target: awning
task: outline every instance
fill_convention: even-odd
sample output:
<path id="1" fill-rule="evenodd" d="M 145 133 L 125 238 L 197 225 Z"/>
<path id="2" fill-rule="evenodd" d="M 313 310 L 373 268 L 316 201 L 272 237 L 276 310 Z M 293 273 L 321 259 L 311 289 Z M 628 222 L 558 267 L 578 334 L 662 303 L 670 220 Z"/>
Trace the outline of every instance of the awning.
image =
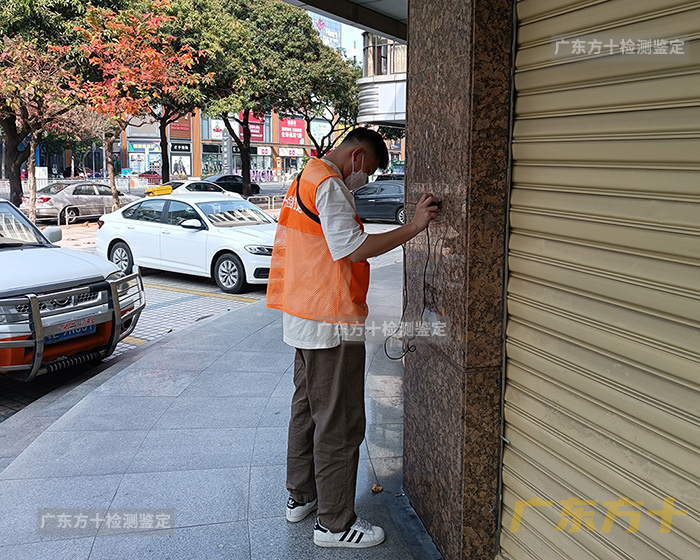
<path id="1" fill-rule="evenodd" d="M 309 0 L 305 1 L 299 0 L 284 0 L 289 3 L 351 25 L 403 42 L 407 39 L 408 0 Z"/>

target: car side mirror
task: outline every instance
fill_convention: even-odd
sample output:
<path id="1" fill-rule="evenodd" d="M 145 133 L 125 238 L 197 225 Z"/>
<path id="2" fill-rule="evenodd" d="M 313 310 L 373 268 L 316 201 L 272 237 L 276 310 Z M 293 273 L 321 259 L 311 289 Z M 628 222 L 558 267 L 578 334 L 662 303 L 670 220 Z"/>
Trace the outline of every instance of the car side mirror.
<path id="1" fill-rule="evenodd" d="M 44 236 L 52 243 L 59 242 L 62 238 L 62 228 L 55 226 L 50 227 L 46 227 L 43 231 Z"/>
<path id="2" fill-rule="evenodd" d="M 192 219 L 188 219 L 183 221 L 180 226 L 186 229 L 200 230 L 205 227 L 199 219 L 194 218 Z"/>

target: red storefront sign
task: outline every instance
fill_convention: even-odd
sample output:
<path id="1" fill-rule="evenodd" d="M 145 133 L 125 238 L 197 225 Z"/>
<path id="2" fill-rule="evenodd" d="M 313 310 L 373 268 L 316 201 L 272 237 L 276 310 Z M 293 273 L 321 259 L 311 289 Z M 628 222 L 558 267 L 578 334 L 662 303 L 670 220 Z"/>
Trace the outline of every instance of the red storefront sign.
<path id="1" fill-rule="evenodd" d="M 251 134 L 250 141 L 256 143 L 265 141 L 264 134 L 264 117 L 262 118 L 255 117 L 252 113 L 249 116 L 249 126 Z M 243 121 L 243 114 L 241 111 L 240 116 L 240 120 Z M 242 135 L 242 129 L 241 132 Z"/>
<path id="2" fill-rule="evenodd" d="M 174 122 L 170 124 L 170 137 L 174 138 L 191 139 L 191 122 L 190 113 L 182 116 Z"/>
<path id="3" fill-rule="evenodd" d="M 295 144 L 299 145 L 304 144 L 304 139 L 305 121 L 302 119 L 297 119 L 291 118 L 289 119 L 280 119 L 279 124 L 280 122 L 280 143 L 285 144 Z"/>

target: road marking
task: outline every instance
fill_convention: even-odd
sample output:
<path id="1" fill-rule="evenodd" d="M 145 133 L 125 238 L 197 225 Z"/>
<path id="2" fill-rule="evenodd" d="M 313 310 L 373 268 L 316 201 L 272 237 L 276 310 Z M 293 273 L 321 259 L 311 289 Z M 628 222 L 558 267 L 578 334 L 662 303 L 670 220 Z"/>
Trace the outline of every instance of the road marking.
<path id="1" fill-rule="evenodd" d="M 148 341 L 144 339 L 136 337 L 129 336 L 121 341 L 134 345 L 142 345 L 147 343 Z"/>
<path id="2" fill-rule="evenodd" d="M 144 284 L 144 287 L 158 289 L 166 290 L 197 295 L 208 297 L 220 298 L 251 303 L 259 301 L 259 299 L 230 295 L 226 294 L 214 293 L 178 288 L 159 285 L 148 284 Z"/>

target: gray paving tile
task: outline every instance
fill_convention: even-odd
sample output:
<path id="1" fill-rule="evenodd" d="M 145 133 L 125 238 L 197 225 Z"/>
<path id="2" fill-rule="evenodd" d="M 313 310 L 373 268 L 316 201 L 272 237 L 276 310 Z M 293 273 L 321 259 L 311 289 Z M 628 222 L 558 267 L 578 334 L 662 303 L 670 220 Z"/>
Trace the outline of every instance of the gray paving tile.
<path id="1" fill-rule="evenodd" d="M 365 397 L 369 397 L 373 398 L 382 397 L 402 396 L 403 392 L 403 377 L 384 375 L 379 375 L 370 373 L 366 378 L 365 387 Z"/>
<path id="2" fill-rule="evenodd" d="M 98 396 L 108 395 L 123 396 L 177 396 L 182 393 L 199 374 L 201 370 L 194 370 L 186 371 L 164 367 L 147 368 L 139 363 L 130 366 L 95 389 L 92 394 Z"/>
<path id="3" fill-rule="evenodd" d="M 263 412 L 260 422 L 259 427 L 268 427 L 281 426 L 288 427 L 291 411 L 291 395 L 290 397 L 276 398 L 270 398 Z"/>
<path id="4" fill-rule="evenodd" d="M 273 465 L 286 464 L 286 454 L 288 431 L 287 426 L 259 428 L 258 427 L 252 461 L 252 466 Z"/>
<path id="5" fill-rule="evenodd" d="M 0 540 L 5 546 L 32 542 L 56 540 L 56 536 L 37 534 L 39 510 L 43 508 L 66 508 L 99 509 L 104 515 L 123 475 L 104 475 L 100 476 L 73 477 L 46 479 L 0 480 Z M 88 525 L 84 536 L 94 535 L 96 531 L 95 527 Z"/>
<path id="6" fill-rule="evenodd" d="M 294 392 L 293 373 L 289 371 L 283 375 L 274 391 L 271 396 L 273 398 L 287 398 L 291 403 L 291 398 Z"/>
<path id="7" fill-rule="evenodd" d="M 265 349 L 265 353 L 281 353 L 286 355 L 294 353 L 294 349 L 283 341 L 283 331 L 280 325 L 273 325 L 264 328 L 252 334 L 247 338 L 236 344 L 235 349 L 245 351 L 256 347 Z"/>
<path id="8" fill-rule="evenodd" d="M 380 545 L 366 549 L 324 549 L 313 544 L 313 515 L 299 523 L 288 523 L 284 517 L 249 520 L 249 526 L 252 560 L 325 560 L 331 559 L 374 560 L 414 560 L 405 546 L 400 535 L 387 514 L 380 517 L 376 515 L 370 522 L 381 525 L 382 519 L 388 521 L 383 525 L 387 535 L 386 541 Z"/>
<path id="9" fill-rule="evenodd" d="M 268 399 L 255 397 L 186 397 L 182 396 L 175 399 L 172 405 L 160 418 L 153 428 L 160 429 L 205 428 L 244 428 L 257 426 Z"/>
<path id="10" fill-rule="evenodd" d="M 277 465 L 253 466 L 250 471 L 250 490 L 248 519 L 255 519 L 284 516 L 288 492 L 286 488 L 286 465 L 281 464 Z"/>
<path id="11" fill-rule="evenodd" d="M 208 368 L 207 371 L 214 372 L 278 372 L 282 373 L 287 370 L 293 358 L 293 352 L 290 350 L 289 354 L 275 353 L 268 354 L 264 352 L 252 351 L 246 351 L 235 349 L 225 353 Z M 263 345 L 260 349 L 264 349 Z"/>
<path id="12" fill-rule="evenodd" d="M 249 465 L 251 460 L 255 434 L 255 428 L 226 428 L 222 429 L 191 429 L 151 430 L 129 467 L 129 472 L 153 472 L 182 470 L 230 468 Z"/>
<path id="13" fill-rule="evenodd" d="M 220 349 L 192 350 L 168 347 L 164 347 L 158 352 L 154 352 L 149 354 L 137 362 L 140 369 L 168 370 L 195 371 L 200 371 L 206 368 L 219 358 L 225 349 L 225 348 Z"/>
<path id="14" fill-rule="evenodd" d="M 403 424 L 372 424 L 367 427 L 366 436 L 370 458 L 399 457 L 403 456 Z"/>
<path id="15" fill-rule="evenodd" d="M 225 372 L 208 370 L 203 372 L 183 391 L 182 395 L 188 397 L 214 396 L 225 397 L 245 396 L 252 397 L 268 397 L 273 393 L 283 374 L 282 372 L 271 373 L 251 372 Z"/>
<path id="16" fill-rule="evenodd" d="M 368 372 L 379 375 L 403 377 L 404 373 L 404 367 L 402 361 L 398 360 L 391 360 L 387 358 L 382 350 L 375 355 L 368 368 Z M 401 354 L 400 348 L 389 350 L 392 356 Z"/>
<path id="17" fill-rule="evenodd" d="M 147 434 L 146 430 L 132 431 L 94 431 L 44 432 L 26 449 L 0 475 L 0 479 L 35 478 L 43 478 L 96 475 L 124 473 Z"/>
<path id="18" fill-rule="evenodd" d="M 366 415 L 368 424 L 390 424 L 403 422 L 403 396 L 393 396 L 391 397 L 383 397 L 365 398 L 365 405 Z"/>
<path id="19" fill-rule="evenodd" d="M 384 458 L 376 457 L 370 460 L 378 483 L 388 492 L 394 495 L 402 492 L 403 476 L 403 457 L 388 457 Z"/>
<path id="20" fill-rule="evenodd" d="M 249 332 L 236 331 L 206 330 L 198 326 L 195 330 L 179 333 L 169 338 L 164 344 L 164 348 L 190 348 L 200 350 L 216 350 L 220 349 L 225 350 L 234 346 L 242 340 L 249 336 Z"/>
<path id="21" fill-rule="evenodd" d="M 89 556 L 93 541 L 92 537 L 87 538 L 67 539 L 41 542 L 7 546 L 0 546 L 0 560 L 34 560 L 41 559 L 62 560 L 87 560 Z"/>
<path id="22" fill-rule="evenodd" d="M 109 509 L 131 508 L 160 509 L 175 509 L 174 527 L 238 521 L 246 519 L 249 481 L 249 467 L 242 468 L 196 470 L 148 473 L 129 473 L 125 475 Z"/>
<path id="23" fill-rule="evenodd" d="M 97 537 L 89 560 L 123 560 L 127 559 L 142 560 L 191 560 L 195 559 L 218 560 L 249 560 L 250 556 L 247 522 L 236 522 L 175 529 L 172 535 L 162 536 L 157 531 L 135 535 L 101 536 Z"/>
<path id="24" fill-rule="evenodd" d="M 157 420 L 170 405 L 173 401 L 173 397 L 109 396 L 88 395 L 47 429 L 51 431 L 88 430 L 100 431 L 121 430 L 146 430 L 151 428 Z"/>

